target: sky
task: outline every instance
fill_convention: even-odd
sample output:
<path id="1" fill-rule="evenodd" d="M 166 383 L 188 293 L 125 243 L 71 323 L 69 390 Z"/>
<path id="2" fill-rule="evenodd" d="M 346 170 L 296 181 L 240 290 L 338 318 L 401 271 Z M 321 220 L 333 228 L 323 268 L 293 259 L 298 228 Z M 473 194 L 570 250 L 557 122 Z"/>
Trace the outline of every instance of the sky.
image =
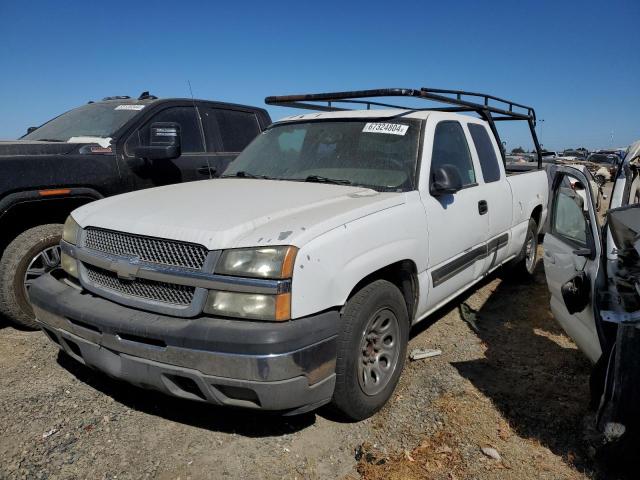
<path id="1" fill-rule="evenodd" d="M 20 137 L 30 125 L 38 125 L 71 108 L 110 95 L 137 95 L 146 90 L 161 97 L 189 97 L 189 80 L 195 97 L 263 106 L 265 96 L 272 95 L 392 87 L 414 88 L 427 87 L 459 89 L 488 93 L 535 107 L 539 119 L 538 136 L 547 150 L 583 146 L 590 149 L 625 146 L 640 138 L 640 57 L 637 32 L 640 21 L 640 0 L 616 1 L 482 1 L 346 1 L 194 2 L 190 1 L 118 2 L 15 1 L 0 0 L 0 140 Z M 524 125 L 503 132 L 508 149 L 532 145 Z M 274 120 L 296 112 L 282 107 L 267 107 Z"/>

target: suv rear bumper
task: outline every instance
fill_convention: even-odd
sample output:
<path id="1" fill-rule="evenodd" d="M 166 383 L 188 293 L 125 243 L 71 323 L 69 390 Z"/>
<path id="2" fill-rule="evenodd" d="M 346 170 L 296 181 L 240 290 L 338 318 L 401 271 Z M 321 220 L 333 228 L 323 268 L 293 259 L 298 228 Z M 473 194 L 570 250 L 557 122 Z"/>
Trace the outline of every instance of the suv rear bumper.
<path id="1" fill-rule="evenodd" d="M 155 389 L 174 396 L 224 405 L 299 413 L 328 402 L 334 390 L 338 311 L 330 311 L 284 323 L 263 322 L 207 317 L 189 319 L 170 317 L 129 308 L 79 290 L 48 274 L 35 281 L 30 290 L 30 298 L 38 321 L 49 338 L 74 359 L 111 376 L 145 388 Z"/>

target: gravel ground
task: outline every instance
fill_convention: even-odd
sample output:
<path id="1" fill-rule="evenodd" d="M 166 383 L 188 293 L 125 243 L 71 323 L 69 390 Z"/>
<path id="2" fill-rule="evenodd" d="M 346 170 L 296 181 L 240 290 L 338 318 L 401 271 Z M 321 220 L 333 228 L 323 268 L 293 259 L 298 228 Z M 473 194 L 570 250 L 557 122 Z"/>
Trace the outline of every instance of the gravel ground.
<path id="1" fill-rule="evenodd" d="M 296 417 L 284 417 L 221 408 L 170 398 L 123 384 L 84 367 L 64 355 L 39 332 L 21 332 L 0 319 L 0 478 L 158 478 L 162 479 L 213 478 L 516 478 L 608 478 L 589 456 L 581 425 L 587 413 L 589 364 L 557 326 L 548 309 L 548 296 L 541 265 L 533 283 L 514 282 L 500 273 L 487 279 L 476 289 L 442 309 L 413 331 L 409 351 L 415 347 L 441 348 L 442 356 L 407 363 L 401 382 L 388 406 L 372 418 L 356 424 L 342 423 L 323 410 Z M 490 458 L 481 449 L 491 447 L 499 453 L 500 460 Z"/>

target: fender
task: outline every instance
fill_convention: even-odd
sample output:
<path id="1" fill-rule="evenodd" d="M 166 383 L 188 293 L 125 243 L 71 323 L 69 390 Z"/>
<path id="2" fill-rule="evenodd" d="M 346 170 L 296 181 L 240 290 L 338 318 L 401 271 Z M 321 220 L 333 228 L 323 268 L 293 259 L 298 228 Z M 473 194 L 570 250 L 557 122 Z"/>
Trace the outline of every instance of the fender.
<path id="1" fill-rule="evenodd" d="M 79 199 L 98 200 L 104 198 L 97 190 L 85 187 L 58 187 L 54 189 L 43 189 L 22 191 L 9 194 L 0 199 L 0 219 L 6 215 L 12 208 L 20 204 L 53 200 L 68 199 L 68 198 Z"/>
<path id="2" fill-rule="evenodd" d="M 426 219 L 422 205 L 419 201 L 408 201 L 407 203 L 366 216 L 340 226 L 316 238 L 302 247 L 298 253 L 292 283 L 292 317 L 297 318 L 344 305 L 353 289 L 359 282 L 376 271 L 395 263 L 406 260 L 413 262 L 418 273 L 427 268 L 428 234 Z M 418 292 L 421 298 L 423 292 Z"/>

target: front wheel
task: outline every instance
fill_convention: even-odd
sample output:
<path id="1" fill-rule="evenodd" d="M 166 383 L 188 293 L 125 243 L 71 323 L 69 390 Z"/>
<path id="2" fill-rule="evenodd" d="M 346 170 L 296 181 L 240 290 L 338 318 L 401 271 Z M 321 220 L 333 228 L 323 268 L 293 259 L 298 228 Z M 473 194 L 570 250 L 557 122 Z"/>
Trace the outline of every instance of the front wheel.
<path id="1" fill-rule="evenodd" d="M 63 226 L 59 224 L 48 224 L 34 227 L 18 235 L 6 248 L 0 260 L 0 311 L 13 321 L 25 327 L 34 329 L 38 327 L 28 298 L 28 291 L 32 282 L 42 275 L 60 267 L 60 243 Z"/>
<path id="2" fill-rule="evenodd" d="M 396 286 L 386 280 L 377 280 L 358 291 L 347 303 L 341 316 L 342 328 L 339 336 L 336 369 L 336 385 L 332 401 L 333 408 L 350 420 L 361 420 L 369 417 L 383 407 L 394 391 L 404 366 L 409 332 L 409 320 L 406 304 L 402 294 Z"/>

